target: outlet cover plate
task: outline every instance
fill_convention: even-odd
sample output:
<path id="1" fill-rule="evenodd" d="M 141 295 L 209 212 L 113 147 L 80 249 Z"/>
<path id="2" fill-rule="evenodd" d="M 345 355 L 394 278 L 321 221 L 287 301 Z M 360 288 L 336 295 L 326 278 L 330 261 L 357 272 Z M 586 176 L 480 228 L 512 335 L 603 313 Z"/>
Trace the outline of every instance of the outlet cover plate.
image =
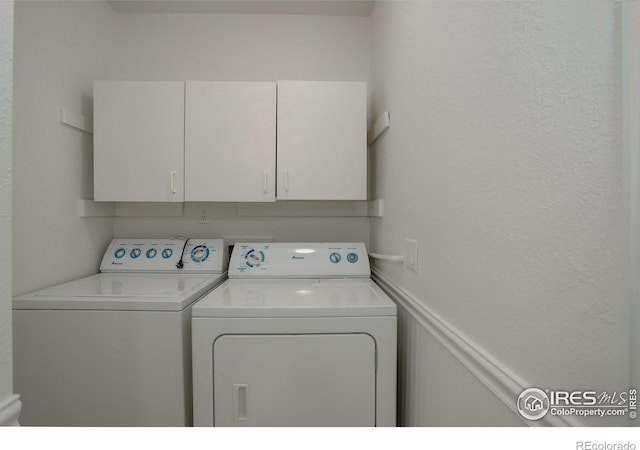
<path id="1" fill-rule="evenodd" d="M 405 267 L 417 273 L 418 271 L 418 244 L 417 240 L 411 239 L 405 239 L 405 246 L 404 257 L 405 255 L 404 263 Z"/>
<path id="2" fill-rule="evenodd" d="M 200 224 L 209 224 L 210 222 L 211 209 L 210 205 L 206 204 L 199 204 L 197 208 L 197 222 Z"/>

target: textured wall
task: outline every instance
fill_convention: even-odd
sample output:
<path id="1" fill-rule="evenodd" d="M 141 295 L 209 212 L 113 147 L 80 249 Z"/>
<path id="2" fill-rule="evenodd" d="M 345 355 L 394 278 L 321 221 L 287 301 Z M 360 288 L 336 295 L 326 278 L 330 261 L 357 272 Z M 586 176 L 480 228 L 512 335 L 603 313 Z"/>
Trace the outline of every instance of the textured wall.
<path id="1" fill-rule="evenodd" d="M 0 256 L 0 312 L 0 405 L 5 397 L 13 394 L 12 381 L 12 367 L 11 286 L 11 231 L 12 203 L 11 194 L 12 172 L 11 168 L 12 152 L 12 114 L 11 107 L 12 103 L 13 55 L 13 1 L 0 1 Z"/>
<path id="2" fill-rule="evenodd" d="M 112 237 L 114 220 L 102 218 L 81 219 L 77 213 L 77 200 L 93 197 L 92 136 L 61 124 L 59 120 L 59 108 L 64 107 L 87 116 L 92 117 L 92 91 L 94 78 L 111 78 L 115 65 L 115 14 L 105 2 L 88 2 L 26 1 L 15 4 L 14 161 L 14 248 L 20 249 L 14 253 L 14 295 L 20 294 L 96 272 L 103 252 Z"/>
<path id="3" fill-rule="evenodd" d="M 628 157 L 627 163 L 630 189 L 630 217 L 631 243 L 630 247 L 631 255 L 631 274 L 637 274 L 640 269 L 640 103 L 640 2 L 627 2 L 622 5 L 623 11 L 623 107 L 625 112 L 623 133 L 625 140 L 625 146 Z M 635 278 L 635 283 L 632 287 L 632 297 L 631 322 L 636 325 L 631 327 L 632 340 L 631 351 L 632 376 L 631 381 L 631 386 L 640 386 L 640 320 L 640 277 L 632 275 L 632 282 Z"/>
<path id="4" fill-rule="evenodd" d="M 419 240 L 419 274 L 390 263 L 379 264 L 383 273 L 434 310 L 531 385 L 551 388 L 616 390 L 629 388 L 629 326 L 624 259 L 624 212 L 620 139 L 619 15 L 617 2 L 376 2 L 372 18 L 372 44 L 373 116 L 389 109 L 392 126 L 374 147 L 374 198 L 385 199 L 385 218 L 371 220 L 371 250 L 387 253 L 401 253 L 405 237 Z"/>

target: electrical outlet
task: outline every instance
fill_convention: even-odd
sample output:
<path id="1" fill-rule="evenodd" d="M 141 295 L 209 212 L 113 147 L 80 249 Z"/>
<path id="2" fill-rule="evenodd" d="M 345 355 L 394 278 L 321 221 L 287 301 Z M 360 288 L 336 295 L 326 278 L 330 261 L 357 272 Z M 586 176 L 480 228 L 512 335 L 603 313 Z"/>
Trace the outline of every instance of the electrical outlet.
<path id="1" fill-rule="evenodd" d="M 199 224 L 208 224 L 210 220 L 210 205 L 206 204 L 199 204 L 197 208 L 197 220 Z"/>
<path id="2" fill-rule="evenodd" d="M 417 273 L 418 271 L 418 244 L 417 240 L 411 239 L 405 239 L 404 264 L 405 267 Z"/>

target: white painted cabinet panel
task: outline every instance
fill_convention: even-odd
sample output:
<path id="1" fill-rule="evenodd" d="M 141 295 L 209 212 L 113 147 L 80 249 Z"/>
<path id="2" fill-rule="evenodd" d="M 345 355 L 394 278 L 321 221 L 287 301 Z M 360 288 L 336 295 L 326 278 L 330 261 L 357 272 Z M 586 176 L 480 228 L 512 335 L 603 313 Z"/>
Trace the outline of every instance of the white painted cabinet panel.
<path id="1" fill-rule="evenodd" d="M 276 127 L 276 84 L 272 82 L 239 82 L 187 81 L 186 86 L 185 131 L 185 201 L 225 201 L 248 202 L 275 201 Z"/>
<path id="2" fill-rule="evenodd" d="M 216 339 L 213 346 L 214 420 L 216 426 L 376 426 L 376 394 L 375 342 L 369 334 L 359 333 L 355 334 L 316 334 L 224 335 Z"/>
<path id="3" fill-rule="evenodd" d="M 279 81 L 277 85 L 272 82 L 233 82 L 193 81 L 185 82 L 96 81 L 94 87 L 94 197 L 96 201 L 166 202 L 207 201 L 258 202 L 281 200 L 367 200 L 366 101 L 366 82 Z"/>
<path id="4" fill-rule="evenodd" d="M 184 82 L 108 81 L 96 81 L 94 85 L 94 199 L 101 201 L 184 202 Z"/>
<path id="5" fill-rule="evenodd" d="M 366 82 L 278 81 L 277 125 L 277 164 L 278 168 L 277 187 L 277 198 L 284 200 L 367 200 L 366 94 Z"/>

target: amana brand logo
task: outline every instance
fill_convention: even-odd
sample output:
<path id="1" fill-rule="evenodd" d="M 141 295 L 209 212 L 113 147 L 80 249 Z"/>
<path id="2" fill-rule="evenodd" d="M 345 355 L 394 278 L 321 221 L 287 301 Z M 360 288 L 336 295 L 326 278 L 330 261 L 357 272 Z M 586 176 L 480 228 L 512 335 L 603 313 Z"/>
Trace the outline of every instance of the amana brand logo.
<path id="1" fill-rule="evenodd" d="M 299 256 L 293 255 L 291 259 L 300 260 L 305 259 L 304 256 Z"/>

